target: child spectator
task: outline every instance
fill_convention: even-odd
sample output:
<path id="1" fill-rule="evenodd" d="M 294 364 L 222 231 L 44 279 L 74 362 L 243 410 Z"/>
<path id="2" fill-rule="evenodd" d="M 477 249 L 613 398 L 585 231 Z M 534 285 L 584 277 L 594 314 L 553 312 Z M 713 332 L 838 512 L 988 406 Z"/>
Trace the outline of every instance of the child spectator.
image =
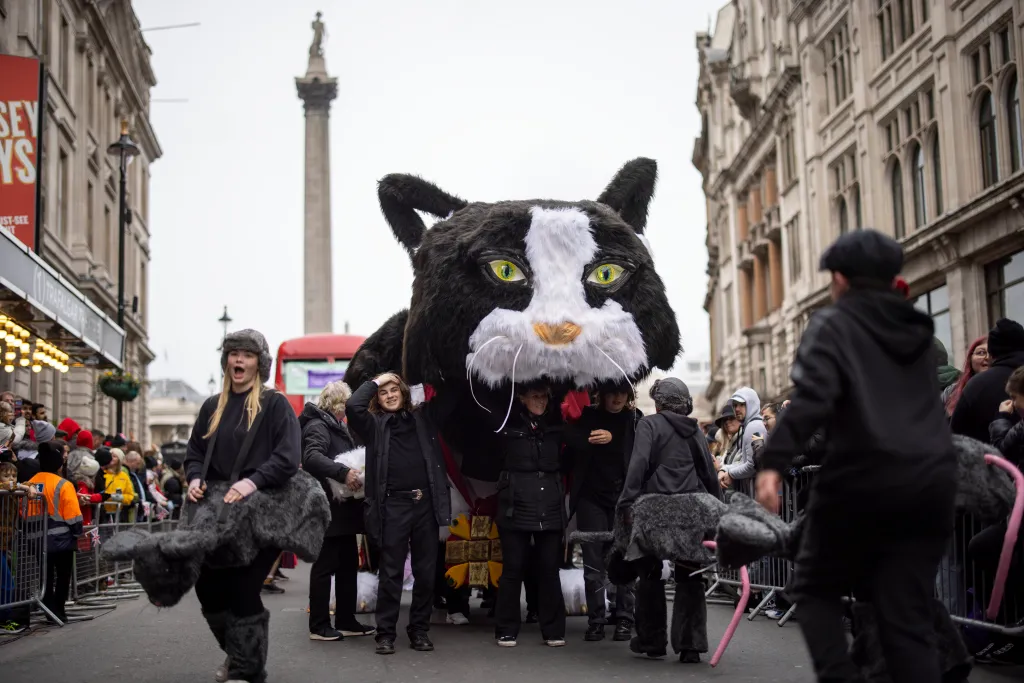
<path id="1" fill-rule="evenodd" d="M 43 590 L 43 604 L 62 624 L 67 622 L 65 607 L 70 588 L 74 555 L 77 545 L 77 538 L 83 534 L 82 516 L 77 496 L 72 485 L 57 474 L 64 465 L 63 447 L 58 443 L 46 442 L 40 444 L 38 458 L 41 472 L 32 478 L 29 484 L 43 484 L 43 496 L 46 501 L 46 510 L 49 516 L 46 539 L 46 575 Z"/>
<path id="2" fill-rule="evenodd" d="M 1006 393 L 1011 397 L 999 405 L 999 415 L 990 423 L 989 430 L 991 443 L 998 448 L 1005 457 L 1019 467 L 1024 466 L 1024 422 L 1020 419 L 1024 411 L 1024 365 L 1012 372 L 1006 384 Z"/>
<path id="3" fill-rule="evenodd" d="M 35 489 L 17 482 L 17 468 L 12 462 L 0 462 L 0 604 L 8 604 L 14 601 L 15 560 L 14 553 L 18 521 L 18 513 L 22 498 L 13 496 L 11 492 L 19 490 L 27 493 L 30 498 L 35 498 Z M 9 634 L 17 634 L 25 631 L 29 620 L 30 606 L 24 605 L 16 608 L 0 610 L 0 633 Z"/>

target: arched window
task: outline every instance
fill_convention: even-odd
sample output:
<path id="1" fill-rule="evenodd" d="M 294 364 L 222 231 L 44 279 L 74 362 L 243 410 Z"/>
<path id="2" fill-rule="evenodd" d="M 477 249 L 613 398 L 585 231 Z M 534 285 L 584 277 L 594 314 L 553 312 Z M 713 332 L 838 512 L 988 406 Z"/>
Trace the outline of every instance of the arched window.
<path id="1" fill-rule="evenodd" d="M 937 216 L 943 213 L 942 169 L 938 131 L 936 131 L 932 149 L 934 177 L 934 184 L 936 211 Z"/>
<path id="2" fill-rule="evenodd" d="M 905 234 L 905 219 L 902 174 L 901 166 L 898 161 L 893 163 L 891 174 L 891 185 L 893 212 L 894 228 L 894 234 L 897 239 L 902 238 Z"/>
<path id="3" fill-rule="evenodd" d="M 854 207 L 855 223 L 854 225 L 855 229 L 859 230 L 863 228 L 861 205 L 859 186 L 855 186 L 852 191 L 853 195 Z"/>
<path id="4" fill-rule="evenodd" d="M 1017 78 L 1014 74 L 1009 81 L 1006 93 L 1006 110 L 1008 124 L 1011 160 L 1011 168 L 1013 172 L 1020 170 L 1022 157 L 1022 141 L 1020 117 L 1020 104 L 1017 86 Z"/>
<path id="5" fill-rule="evenodd" d="M 912 154 L 913 166 L 913 190 L 914 212 L 915 227 L 922 227 L 927 221 L 927 210 L 925 194 L 926 185 L 925 176 L 925 156 L 920 145 L 916 145 L 913 150 Z"/>
<path id="6" fill-rule="evenodd" d="M 979 126 L 981 159 L 983 174 L 983 186 L 987 188 L 995 184 L 998 180 L 997 133 L 995 112 L 993 106 L 991 92 L 986 92 L 981 99 L 979 110 Z"/>
<path id="7" fill-rule="evenodd" d="M 843 197 L 839 197 L 837 201 L 837 211 L 839 230 L 839 235 L 845 235 L 849 229 L 847 204 Z"/>

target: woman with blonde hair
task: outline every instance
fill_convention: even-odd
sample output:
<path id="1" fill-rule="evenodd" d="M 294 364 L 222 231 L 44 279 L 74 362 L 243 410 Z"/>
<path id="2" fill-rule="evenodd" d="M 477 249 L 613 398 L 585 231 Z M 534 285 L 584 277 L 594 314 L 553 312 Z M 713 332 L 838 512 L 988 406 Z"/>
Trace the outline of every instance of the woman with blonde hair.
<path id="1" fill-rule="evenodd" d="M 207 399 L 201 408 L 189 441 L 185 461 L 188 485 L 187 499 L 193 504 L 202 501 L 209 482 L 230 482 L 231 486 L 222 499 L 228 506 L 243 501 L 258 490 L 282 487 L 298 472 L 300 459 L 300 429 L 296 416 L 284 395 L 263 386 L 269 379 L 272 358 L 265 337 L 255 330 L 243 330 L 226 335 L 222 347 L 223 386 L 220 394 Z M 265 610 L 260 597 L 263 583 L 280 552 L 280 548 L 260 548 L 251 563 L 243 566 L 214 566 L 204 563 L 194 587 L 203 615 L 228 660 L 216 672 L 217 681 L 264 682 L 268 646 L 269 612 Z"/>
<path id="2" fill-rule="evenodd" d="M 357 534 L 364 533 L 362 501 L 355 498 L 339 499 L 334 496 L 328 480 L 344 484 L 352 492 L 358 491 L 363 483 L 361 473 L 333 460 L 338 455 L 356 448 L 345 421 L 345 409 L 352 392 L 342 380 L 326 385 L 315 403 L 307 403 L 298 420 L 302 429 L 302 467 L 319 480 L 331 503 L 331 518 L 320 554 L 310 571 L 309 603 L 309 638 L 315 641 L 337 641 L 347 637 L 373 635 L 375 628 L 360 623 L 354 616 L 357 596 L 357 576 L 359 565 Z M 335 581 L 336 607 L 333 628 L 330 617 L 330 589 L 332 576 Z"/>

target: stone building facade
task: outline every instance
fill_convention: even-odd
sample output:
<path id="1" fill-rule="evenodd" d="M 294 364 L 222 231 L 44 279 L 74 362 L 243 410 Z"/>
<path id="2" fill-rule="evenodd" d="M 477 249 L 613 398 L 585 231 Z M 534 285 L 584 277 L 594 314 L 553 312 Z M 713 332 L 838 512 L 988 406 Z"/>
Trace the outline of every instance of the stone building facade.
<path id="1" fill-rule="evenodd" d="M 42 159 L 40 163 L 41 221 L 39 255 L 112 320 L 117 312 L 119 162 L 107 154 L 107 146 L 119 138 L 122 119 L 128 121 L 130 134 L 142 152 L 127 168 L 127 200 L 131 221 L 127 228 L 125 255 L 125 369 L 145 380 L 147 367 L 155 356 L 147 344 L 149 241 L 148 230 L 150 165 L 163 154 L 149 120 L 150 94 L 156 80 L 149 62 L 149 51 L 129 0 L 0 0 L 0 53 L 43 59 L 47 69 L 47 102 L 44 113 Z M 47 368 L 38 374 L 22 368 L 0 377 L 0 389 L 11 389 L 19 395 L 47 405 L 51 418 L 71 417 L 89 427 L 111 434 L 115 427 L 115 402 L 96 392 L 96 369 L 74 367 L 64 376 Z M 147 395 L 144 389 L 136 400 L 125 404 L 124 433 L 148 443 Z"/>
<path id="2" fill-rule="evenodd" d="M 739 385 L 752 385 L 764 399 L 783 398 L 791 388 L 788 369 L 811 312 L 828 303 L 828 274 L 817 272 L 820 254 L 840 233 L 870 226 L 901 240 L 907 257 L 903 273 L 918 307 L 930 314 L 954 364 L 961 366 L 968 346 L 1002 316 L 1024 321 L 1024 180 L 1018 64 L 1024 64 L 1024 1 L 1006 0 L 734 0 L 720 9 L 714 34 L 697 34 L 700 72 L 696 98 L 703 125 L 693 151 L 693 162 L 702 174 L 707 206 L 708 288 L 704 305 L 710 316 L 712 379 L 706 396 L 717 409 Z"/>

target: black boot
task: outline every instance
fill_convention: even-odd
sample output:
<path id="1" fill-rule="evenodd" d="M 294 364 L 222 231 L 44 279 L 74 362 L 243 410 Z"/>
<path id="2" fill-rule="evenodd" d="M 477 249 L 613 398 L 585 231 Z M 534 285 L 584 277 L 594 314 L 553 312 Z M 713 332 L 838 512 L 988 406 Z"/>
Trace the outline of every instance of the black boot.
<path id="1" fill-rule="evenodd" d="M 662 657 L 666 655 L 667 637 L 667 609 L 664 582 L 659 579 L 642 576 L 637 583 L 636 592 L 635 617 L 636 635 L 630 642 L 630 648 L 633 652 L 651 657 Z"/>
<path id="2" fill-rule="evenodd" d="M 230 659 L 229 670 L 229 681 L 245 681 L 249 683 L 264 683 L 266 676 L 265 666 L 267 661 L 269 628 L 269 612 L 264 610 L 261 614 L 245 617 L 229 617 L 225 635 L 225 646 Z"/>
<path id="3" fill-rule="evenodd" d="M 208 613 L 204 611 L 203 615 L 221 650 L 226 652 L 225 643 L 225 634 L 227 626 L 227 621 L 230 615 L 226 612 L 214 613 Z M 223 683 L 228 680 L 228 669 L 230 658 L 226 658 L 223 664 L 217 667 L 215 674 L 215 680 L 219 683 Z"/>
<path id="4" fill-rule="evenodd" d="M 708 653 L 707 620 L 707 611 L 703 580 L 699 577 L 688 577 L 689 572 L 693 570 L 680 566 L 676 572 L 677 581 L 673 607 L 671 630 L 671 639 L 673 650 L 681 655 L 688 653 Z M 681 661 L 692 661 L 692 655 L 688 655 L 690 659 Z"/>

